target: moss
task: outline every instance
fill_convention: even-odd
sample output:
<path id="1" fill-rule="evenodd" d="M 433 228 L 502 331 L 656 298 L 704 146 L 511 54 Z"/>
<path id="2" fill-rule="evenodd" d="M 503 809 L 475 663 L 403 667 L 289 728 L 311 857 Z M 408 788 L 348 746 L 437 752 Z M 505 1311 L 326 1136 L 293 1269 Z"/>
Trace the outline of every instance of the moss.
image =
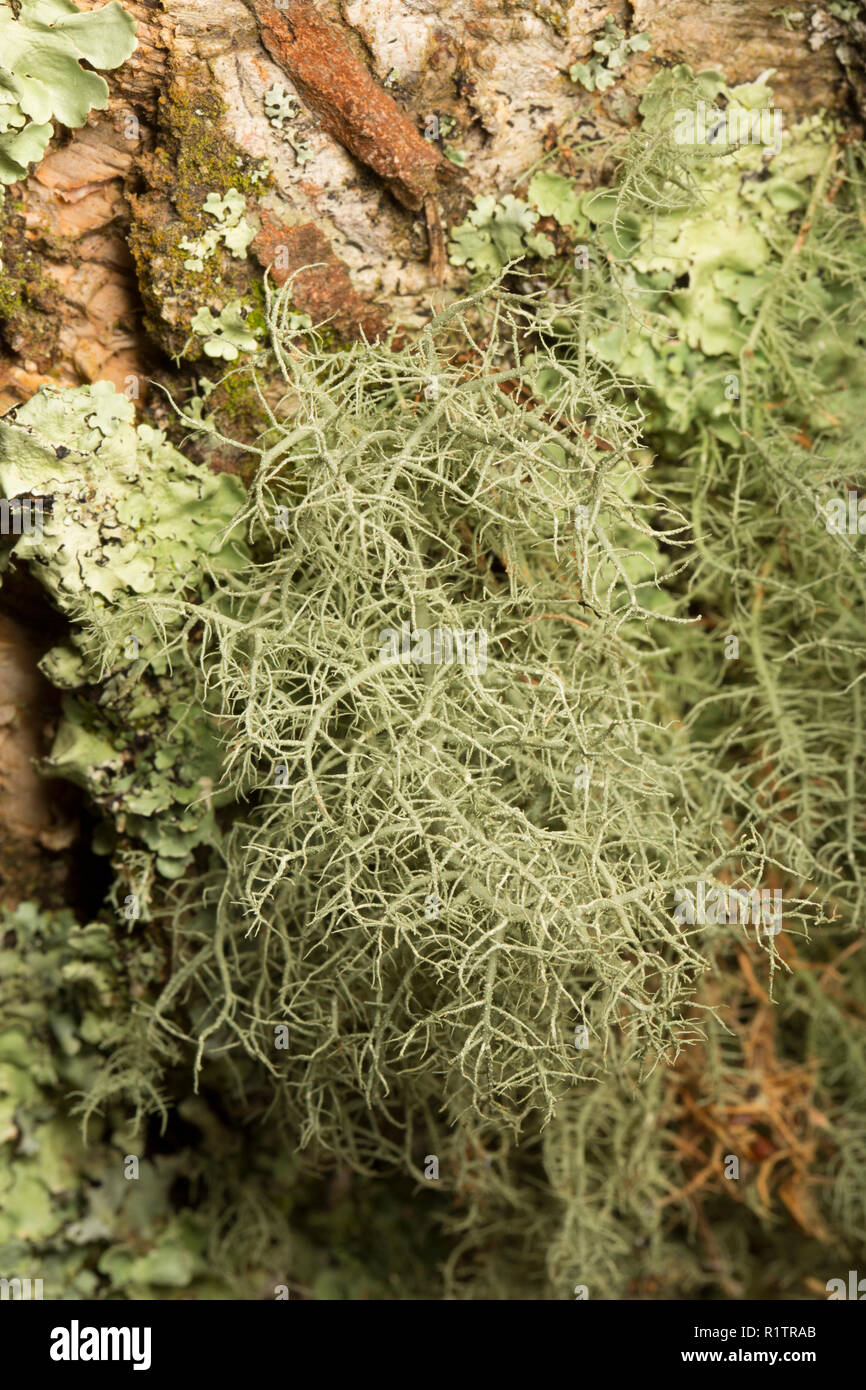
<path id="1" fill-rule="evenodd" d="M 186 224 L 166 218 L 164 225 L 150 220 L 145 212 L 134 221 L 130 234 L 130 244 L 136 263 L 140 289 L 145 307 L 145 328 L 170 355 L 196 357 L 201 355 L 198 350 L 191 353 L 185 347 L 190 334 L 189 324 L 197 308 L 203 304 L 215 304 L 222 297 L 223 281 L 217 262 L 206 265 L 202 272 L 191 272 L 183 265 L 188 255 L 179 244 L 190 233 Z M 142 203 L 133 204 L 135 213 L 142 212 Z"/>
<path id="2" fill-rule="evenodd" d="M 0 320 L 8 320 L 14 318 L 22 312 L 25 306 L 22 292 L 23 284 L 21 279 L 8 272 L 8 249 L 6 273 L 0 283 Z"/>
<path id="3" fill-rule="evenodd" d="M 46 230 L 40 230 L 35 243 L 41 255 L 50 260 L 61 263 L 65 266 L 71 266 L 77 269 L 81 264 L 80 243 L 76 237 L 56 235 Z"/>
<path id="4" fill-rule="evenodd" d="M 547 3 L 543 0 L 534 0 L 532 7 L 533 13 L 547 24 L 559 35 L 563 35 L 567 32 L 568 22 L 566 10 L 566 6 L 559 3 Z"/>
<path id="5" fill-rule="evenodd" d="M 233 187 L 248 196 L 258 196 L 272 181 L 270 174 L 263 176 L 260 165 L 238 149 L 224 130 L 225 106 L 208 74 L 200 65 L 176 69 L 166 92 L 159 100 L 160 142 L 153 157 L 154 171 L 163 187 L 171 191 L 172 200 L 180 218 L 200 231 L 207 223 L 201 211 L 207 192 L 216 191 L 223 194 Z"/>
<path id="6" fill-rule="evenodd" d="M 47 367 L 56 352 L 60 323 L 60 300 L 56 284 L 44 270 L 44 243 L 30 243 L 26 238 L 23 219 L 15 204 L 10 201 L 0 208 L 0 244 L 3 268 L 0 274 L 0 333 L 9 346 L 23 357 L 34 360 L 40 368 Z"/>
<path id="7" fill-rule="evenodd" d="M 257 393 L 248 372 L 242 369 L 227 376 L 215 389 L 212 399 L 212 407 L 219 417 L 242 429 L 245 437 L 250 434 L 259 435 L 268 422 Z"/>
<path id="8" fill-rule="evenodd" d="M 225 107 L 204 64 L 174 68 L 168 87 L 159 100 L 157 146 L 141 163 L 148 191 L 133 196 L 130 241 L 146 311 L 145 327 L 169 354 L 195 360 L 201 356 L 201 344 L 190 333 L 190 322 L 197 309 L 205 305 L 218 312 L 230 299 L 248 295 L 253 277 L 251 265 L 218 249 L 199 271 L 186 267 L 190 252 L 180 243 L 199 237 L 214 225 L 203 208 L 209 192 L 224 195 L 233 188 L 248 198 L 260 196 L 272 177 L 240 150 L 225 132 Z"/>
<path id="9" fill-rule="evenodd" d="M 267 328 L 267 320 L 266 313 L 267 299 L 264 285 L 261 280 L 257 279 L 251 283 L 249 297 L 252 304 L 247 316 L 247 324 L 253 332 L 264 332 Z"/>

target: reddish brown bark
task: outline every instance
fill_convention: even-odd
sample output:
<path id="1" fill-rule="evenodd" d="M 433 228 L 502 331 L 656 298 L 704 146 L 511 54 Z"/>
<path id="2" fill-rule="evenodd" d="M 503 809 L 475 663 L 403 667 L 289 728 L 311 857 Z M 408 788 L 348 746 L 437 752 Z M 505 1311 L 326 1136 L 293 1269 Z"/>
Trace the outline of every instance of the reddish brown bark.
<path id="1" fill-rule="evenodd" d="M 426 141 L 390 95 L 379 86 L 356 57 L 340 31 L 307 0 L 284 0 L 284 8 L 279 9 L 269 0 L 249 0 L 258 20 L 262 40 L 269 53 L 291 78 L 306 104 L 318 115 L 329 134 L 385 180 L 395 197 L 408 208 L 418 211 L 435 192 L 439 180 L 450 168 L 430 142 Z"/>
<path id="2" fill-rule="evenodd" d="M 379 336 L 387 325 L 384 314 L 362 298 L 352 286 L 346 267 L 336 254 L 324 233 L 311 222 L 292 229 L 263 210 L 261 230 L 251 246 L 262 265 L 269 268 L 274 281 L 280 287 L 292 276 L 292 303 L 317 324 L 327 320 L 340 336 L 359 337 L 362 333 L 371 340 Z"/>

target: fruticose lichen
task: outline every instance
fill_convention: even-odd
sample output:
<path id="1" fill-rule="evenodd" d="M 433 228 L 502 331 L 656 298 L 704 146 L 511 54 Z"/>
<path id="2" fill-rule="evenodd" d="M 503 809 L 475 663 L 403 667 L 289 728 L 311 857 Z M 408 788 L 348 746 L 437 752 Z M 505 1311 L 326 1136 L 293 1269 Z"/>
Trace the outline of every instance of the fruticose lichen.
<path id="1" fill-rule="evenodd" d="M 206 1166 L 207 1201 L 165 1217 L 166 1254 L 129 1252 L 123 1204 L 103 1217 L 121 1252 L 99 1258 L 95 1288 L 183 1287 L 215 1297 L 230 1251 L 202 1244 L 202 1222 L 221 1193 L 236 1225 L 235 1268 L 270 1267 L 275 1185 L 301 1200 L 320 1171 L 355 1174 L 373 1265 L 386 1248 L 402 1289 L 354 1267 L 327 1275 L 303 1238 L 292 1244 L 292 1286 L 404 1296 L 571 1298 L 578 1284 L 594 1297 L 802 1297 L 822 1258 L 843 1269 L 865 1239 L 866 1070 L 862 1060 L 865 967 L 855 941 L 866 892 L 862 686 L 864 570 L 859 540 L 866 249 L 862 157 L 831 124 L 804 122 L 771 144 L 680 145 L 674 121 L 684 98 L 769 111 L 767 82 L 731 90 L 719 75 L 673 68 L 651 83 L 610 187 L 582 190 L 556 156 L 454 233 L 456 255 L 487 284 L 441 312 L 414 341 L 326 349 L 313 331 L 299 344 L 287 289 L 266 299 L 266 328 L 283 387 L 265 396 L 248 486 L 191 465 L 104 387 L 42 394 L 0 425 L 0 476 L 8 495 L 53 496 L 41 536 L 18 539 L 11 563 L 28 565 L 73 628 L 45 668 L 72 699 L 52 762 L 88 787 L 116 876 L 101 924 L 59 929 L 95 998 L 135 997 L 134 1033 L 85 1023 L 101 1062 L 50 1091 L 45 1115 L 74 1080 L 86 1115 L 170 1117 L 172 1098 L 210 1135 L 208 1110 L 189 1110 L 190 1078 L 235 1115 L 266 1112 L 259 1173 L 229 1193 Z M 691 923 L 675 905 L 696 884 L 780 894 L 782 930 L 725 912 Z M 415 1183 L 411 1245 L 394 1243 L 393 1202 Z M 199 419 L 219 435 L 216 390 L 201 389 Z M 533 248 L 544 286 L 528 294 L 520 259 Z M 261 386 L 253 358 L 230 379 L 255 395 Z M 57 929 L 26 913 L 23 930 L 52 943 Z M 8 1087 L 27 1085 L 15 1036 Z M 839 497 L 855 529 L 827 525 Z M 75 978 L 61 949 L 50 983 Z M 723 1158 L 739 1155 L 740 1182 L 725 1181 Z M 529 244 L 544 216 L 545 255 Z"/>

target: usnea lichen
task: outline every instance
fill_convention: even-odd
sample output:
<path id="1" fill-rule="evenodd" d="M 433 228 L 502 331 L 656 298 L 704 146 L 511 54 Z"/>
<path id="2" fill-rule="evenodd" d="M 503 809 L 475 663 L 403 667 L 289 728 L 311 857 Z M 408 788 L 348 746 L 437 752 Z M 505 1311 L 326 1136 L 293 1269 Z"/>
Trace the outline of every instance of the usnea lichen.
<path id="1" fill-rule="evenodd" d="M 572 1033 L 581 1024 L 602 1040 L 612 1019 L 628 1013 L 634 1054 L 658 1053 L 686 1037 L 684 1006 L 701 963 L 686 933 L 671 931 L 667 901 L 674 884 L 734 855 L 667 764 L 664 703 L 641 673 L 630 629 L 656 618 L 654 565 L 634 571 L 634 556 L 654 534 L 644 513 L 666 514 L 637 469 L 638 425 L 592 373 L 570 374 L 553 424 L 518 406 L 500 384 L 530 385 L 543 365 L 540 347 L 524 360 L 518 340 L 532 325 L 532 311 L 501 294 L 490 306 L 489 346 L 470 372 L 450 365 L 440 345 L 447 330 L 474 341 L 458 305 L 401 355 L 372 347 L 337 356 L 293 352 L 280 331 L 285 295 L 271 305 L 270 326 L 293 411 L 273 423 L 246 511 L 252 545 L 274 550 L 244 581 L 217 586 L 213 602 L 144 601 L 153 630 L 179 619 L 202 630 L 202 675 L 230 732 L 225 778 L 240 809 L 224 854 L 226 883 L 216 900 L 215 953 L 229 989 L 203 1011 L 198 1041 L 235 1039 L 273 1070 L 272 1028 L 286 1019 L 295 1038 L 293 1067 L 277 1075 L 303 1139 L 352 1153 L 374 1152 L 396 1087 L 410 1111 L 443 1105 L 453 1121 L 472 1114 L 516 1126 L 529 1115 L 548 1116 L 582 1069 Z M 475 671 L 446 662 L 415 671 L 383 652 L 383 632 L 486 632 L 486 667 Z M 330 983 L 301 1008 L 311 972 Z M 590 807 L 600 795 L 607 810 L 601 836 Z M 668 513 L 664 533 L 674 540 L 682 519 Z M 573 517 L 585 507 L 589 525 L 576 538 Z M 597 426 L 589 439 L 573 427 L 590 416 Z M 259 939 L 267 942 L 270 967 L 262 972 Z M 177 906 L 176 929 L 184 938 L 184 908 Z M 211 899 L 208 879 L 192 889 Z M 342 1047 L 324 1046 L 337 1029 Z M 198 969 L 212 971 L 206 948 Z"/>
<path id="2" fill-rule="evenodd" d="M 566 1298 L 581 1284 L 595 1297 L 801 1297 L 820 1249 L 842 1261 L 866 1238 L 862 963 L 851 945 L 864 894 L 861 532 L 829 528 L 827 503 L 866 488 L 859 446 L 863 408 L 863 178 L 859 154 L 817 122 L 787 132 L 780 148 L 680 148 L 673 121 L 681 96 L 725 100 L 718 75 L 672 69 L 652 85 L 612 186 L 584 192 L 553 160 L 463 230 L 464 263 L 494 275 L 521 259 L 539 216 L 553 220 L 543 296 L 498 284 L 444 311 L 412 345 L 325 351 L 313 333 L 299 350 L 285 294 L 268 301 L 268 332 L 286 391 L 266 398 L 250 490 L 191 468 L 102 388 L 44 397 L 2 428 L 7 487 L 56 496 L 43 541 L 14 547 L 74 623 L 75 643 L 48 659 L 50 675 L 82 702 L 74 762 L 119 844 L 117 906 L 141 883 L 149 932 L 167 944 L 172 968 L 147 994 L 135 1050 L 101 1039 L 109 1065 L 81 1082 L 89 1106 L 160 1106 L 146 1085 L 167 1085 L 162 1049 L 175 1048 L 204 1091 L 223 1062 L 242 1092 L 287 1121 L 294 1185 L 319 1165 L 344 1161 L 381 1213 L 408 1176 L 426 1185 L 431 1154 L 445 1204 L 413 1221 L 446 1297 Z M 785 897 L 784 931 L 677 920 L 673 897 L 696 881 L 767 886 Z M 77 498 L 88 539 L 67 552 L 59 519 Z M 183 709 L 201 716 L 211 760 L 205 769 L 183 730 Z M 183 813 L 212 815 L 174 838 L 191 768 L 206 782 Z M 151 1287 L 127 1252 L 117 1257 L 117 1282 Z M 48 445 L 61 429 L 75 443 L 67 474 Z M 117 583 L 103 577 L 117 540 L 127 565 Z M 135 515 L 117 517 L 113 500 L 134 482 Z M 694 1237 L 696 1212 L 713 1230 L 711 1258 Z M 740 1155 L 741 1182 L 725 1182 L 720 1155 Z M 763 81 L 739 95 L 763 110 L 771 95 Z M 394 1227 L 368 1216 L 371 1241 L 390 1241 Z M 191 1289 L 206 1273 L 188 1261 L 175 1278 Z M 157 744 L 123 744 L 126 724 L 138 739 L 150 721 Z M 416 1290 L 413 1254 L 395 1256 Z M 170 566 L 184 537 L 184 576 Z M 86 509 L 89 477 L 102 501 Z"/>

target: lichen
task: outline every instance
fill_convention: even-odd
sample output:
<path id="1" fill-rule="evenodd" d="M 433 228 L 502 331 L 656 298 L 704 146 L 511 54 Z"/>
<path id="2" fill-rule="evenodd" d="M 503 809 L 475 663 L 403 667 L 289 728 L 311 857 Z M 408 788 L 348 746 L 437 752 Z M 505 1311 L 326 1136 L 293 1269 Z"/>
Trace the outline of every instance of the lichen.
<path id="1" fill-rule="evenodd" d="M 300 108 L 297 98 L 287 93 L 281 83 L 274 83 L 264 96 L 265 111 L 270 124 L 292 147 L 298 164 L 302 167 L 314 159 L 316 155 L 309 145 L 300 140 L 293 128 L 293 123 L 300 113 Z"/>
<path id="2" fill-rule="evenodd" d="M 526 203 L 508 193 L 500 203 L 491 195 L 478 196 L 465 221 L 453 229 L 449 245 L 451 263 L 458 266 L 466 265 L 476 273 L 496 277 L 509 264 L 523 259 L 527 254 L 544 259 L 554 255 L 554 245 L 546 235 L 532 231 L 539 215 Z"/>
<path id="3" fill-rule="evenodd" d="M 83 126 L 91 110 L 106 108 L 109 91 L 107 83 L 90 66 L 112 69 L 123 63 L 134 50 L 136 25 L 131 15 L 115 0 L 96 11 L 79 11 L 71 0 L 23 0 L 13 5 L 0 0 L 0 41 L 3 63 L 0 67 L 0 215 L 3 209 L 6 186 L 25 178 L 30 166 L 40 160 L 54 134 L 53 119 L 73 128 Z M 0 296 L 0 317 L 18 318 L 18 337 L 25 345 L 30 337 L 22 303 L 7 289 L 5 314 Z M 0 234 L 0 257 L 3 253 L 3 242 Z"/>
<path id="4" fill-rule="evenodd" d="M 614 84 L 628 60 L 633 54 L 647 50 L 651 46 L 649 33 L 637 33 L 627 36 L 609 14 L 598 37 L 593 43 L 593 55 L 585 62 L 577 62 L 570 67 L 569 76 L 573 82 L 581 85 L 589 92 L 603 92 Z"/>
<path id="5" fill-rule="evenodd" d="M 577 1285 L 594 1298 L 799 1298 L 856 1257 L 866 1237 L 865 955 L 853 949 L 866 902 L 862 680 L 864 580 L 855 490 L 863 491 L 864 174 L 862 153 L 824 122 L 804 122 L 773 147 L 680 147 L 674 129 L 681 98 L 769 107 L 766 81 L 739 89 L 680 67 L 662 71 L 641 102 L 642 122 L 614 152 L 610 186 L 581 189 L 557 153 L 463 229 L 463 249 L 489 283 L 441 312 L 413 342 L 357 342 L 329 353 L 313 330 L 298 342 L 291 286 L 257 304 L 280 371 L 280 391 L 261 391 L 254 361 L 199 389 L 199 415 L 224 445 L 232 401 L 264 410 L 246 488 L 212 486 L 108 390 L 49 394 L 0 426 L 6 485 L 56 496 L 42 541 L 17 540 L 12 563 L 27 563 L 71 621 L 73 637 L 45 665 L 74 708 L 54 763 L 88 787 L 117 876 L 99 925 L 23 926 L 23 978 L 64 991 L 45 1068 L 80 1056 L 84 1111 L 111 1127 L 129 1109 L 201 1126 L 203 1201 L 167 1206 L 157 1182 L 135 1234 L 125 1202 L 76 1192 L 64 1212 L 90 1252 L 84 1293 L 223 1295 L 231 1262 L 246 1292 L 274 1260 L 274 1231 L 311 1296 L 571 1299 Z M 674 905 L 698 881 L 779 892 L 785 911 L 777 937 L 761 921 L 681 918 Z M 56 1233 L 50 1148 L 29 1170 L 40 1257 L 67 1256 L 67 1225 Z M 3 1085 L 56 1119 L 71 1081 L 25 1068 L 15 1036 Z M 484 661 L 435 661 L 436 633 L 485 634 Z M 542 217 L 552 252 L 532 264 L 535 295 L 509 289 Z M 216 1269 L 202 1231 L 222 1200 L 235 1226 Z M 314 1206 L 320 1167 L 356 1188 L 352 1201 Z M 342 1252 L 336 1268 L 296 1235 L 311 1204 L 309 1227 Z M 244 1123 L 267 1111 L 245 1171 Z M 188 1106 L 191 1075 L 219 1112 Z M 830 527 L 828 504 L 841 495 L 848 529 Z M 132 1000 L 133 1032 L 106 1026 Z M 410 1219 L 393 1207 L 417 1183 Z M 175 1173 L 190 1173 L 191 1154 L 179 1144 Z M 63 436 L 74 450 L 59 460 L 49 444 Z M 210 1149 L 229 1167 L 221 1189 Z"/>
<path id="6" fill-rule="evenodd" d="M 189 258 L 184 263 L 184 269 L 199 271 L 204 270 L 204 261 L 210 259 L 221 243 L 235 259 L 245 259 L 247 249 L 255 235 L 255 230 L 244 216 L 246 201 L 234 186 L 222 197 L 214 192 L 209 193 L 202 210 L 208 216 L 214 219 L 214 224 L 208 227 L 203 235 L 193 240 L 186 238 L 180 243 L 182 249 L 189 253 Z"/>
<path id="7" fill-rule="evenodd" d="M 155 151 L 140 162 L 148 192 L 133 195 L 130 246 L 136 261 L 139 284 L 146 309 L 146 328 L 172 356 L 194 360 L 204 352 L 199 339 L 191 331 L 192 317 L 204 306 L 218 313 L 231 300 L 247 296 L 254 277 L 244 255 L 253 231 L 244 212 L 269 185 L 270 173 L 238 149 L 225 131 L 223 102 L 204 67 L 175 67 L 158 106 L 158 139 Z"/>
<path id="8" fill-rule="evenodd" d="M 394 1258 L 411 1290 L 421 1297 L 442 1244 L 407 1236 L 402 1219 L 409 1188 L 375 1204 L 365 1189 L 347 1191 L 339 1198 L 298 1162 L 280 1131 L 244 1124 L 237 1078 L 214 1057 L 199 1094 L 173 1095 L 172 1133 L 135 1127 L 135 1100 L 164 1104 L 155 1075 L 147 1069 L 146 1011 L 168 962 L 157 933 L 130 935 L 130 923 L 78 922 L 71 911 L 46 912 L 29 900 L 0 913 L 0 1111 L 0 1265 L 5 1277 L 31 1279 L 31 1296 L 51 1300 L 268 1300 L 288 1296 L 362 1299 L 392 1296 Z M 104 1096 L 97 1109 L 85 1104 L 86 1130 L 81 1132 L 81 1097 L 97 1090 Z M 378 1231 L 378 1256 L 369 1246 L 371 1232 Z"/>
<path id="9" fill-rule="evenodd" d="M 95 11 L 80 11 L 68 0 L 21 0 L 15 7 L 3 0 L 0 4 L 0 50 L 3 60 L 0 90 L 0 184 L 11 184 L 25 177 L 29 166 L 41 158 L 54 132 L 53 120 L 73 128 L 83 126 L 91 110 L 105 108 L 108 102 L 109 86 L 92 68 L 109 70 L 120 66 L 134 51 L 136 24 L 131 15 L 115 0 Z"/>
<path id="10" fill-rule="evenodd" d="M 43 501 L 41 526 L 17 541 L 13 562 L 33 564 L 52 603 L 79 623 L 99 625 L 109 608 L 120 611 L 135 593 L 174 594 L 206 586 L 211 564 L 228 573 L 244 564 L 247 549 L 239 542 L 225 543 L 222 534 L 244 494 L 237 480 L 191 464 L 149 426 L 134 426 L 134 406 L 105 381 L 64 393 L 44 388 L 0 423 L 0 488 L 7 497 L 28 494 Z M 113 648 L 89 645 L 81 637 L 48 653 L 42 667 L 55 683 L 68 692 L 46 769 L 82 786 L 108 815 L 105 849 L 142 843 L 154 854 L 157 873 L 173 878 L 183 871 L 195 846 L 215 840 L 220 760 L 214 729 L 197 703 L 195 683 L 163 655 L 164 627 L 157 631 L 131 617 Z M 97 701 L 87 687 L 101 680 L 102 694 Z"/>
<path id="11" fill-rule="evenodd" d="M 201 308 L 191 321 L 191 328 L 203 341 L 205 353 L 210 357 L 231 361 L 236 359 L 240 352 L 255 352 L 258 345 L 256 335 L 251 329 L 238 299 L 225 306 L 217 318 L 206 308 Z"/>

